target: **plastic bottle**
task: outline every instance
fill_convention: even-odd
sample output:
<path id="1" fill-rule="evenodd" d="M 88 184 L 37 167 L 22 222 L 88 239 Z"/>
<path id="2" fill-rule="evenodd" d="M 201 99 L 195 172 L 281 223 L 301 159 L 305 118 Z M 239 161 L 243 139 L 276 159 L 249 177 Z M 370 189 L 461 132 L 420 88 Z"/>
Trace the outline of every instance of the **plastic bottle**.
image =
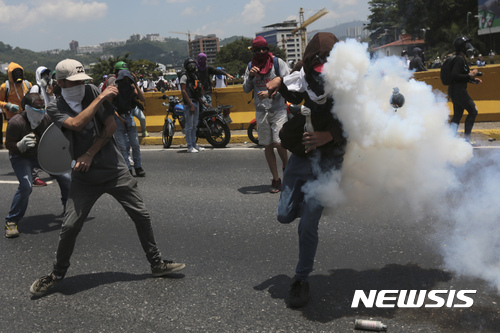
<path id="1" fill-rule="evenodd" d="M 305 116 L 306 120 L 304 127 L 304 132 L 310 132 L 310 133 L 314 132 L 314 129 L 312 124 L 311 115 L 311 110 L 308 108 L 302 105 L 300 111 L 303 116 Z M 309 145 L 305 144 L 306 151 L 307 150 L 311 147 Z"/>

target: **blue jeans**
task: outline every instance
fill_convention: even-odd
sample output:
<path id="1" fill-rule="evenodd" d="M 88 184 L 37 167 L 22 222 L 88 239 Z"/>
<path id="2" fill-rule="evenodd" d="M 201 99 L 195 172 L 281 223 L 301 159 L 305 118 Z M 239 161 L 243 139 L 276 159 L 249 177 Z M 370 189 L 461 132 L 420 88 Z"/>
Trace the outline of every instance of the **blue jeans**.
<path id="1" fill-rule="evenodd" d="M 19 222 L 24 216 L 28 207 L 29 197 L 32 191 L 33 183 L 33 179 L 32 174 L 33 168 L 40 168 L 37 158 L 29 158 L 17 155 L 10 156 L 10 161 L 19 182 L 19 186 L 13 198 L 10 210 L 6 217 L 6 221 Z M 71 180 L 70 175 L 68 173 L 61 175 L 50 175 L 58 181 L 61 193 L 61 200 L 63 205 L 66 205 L 68 197 L 70 184 Z"/>
<path id="2" fill-rule="evenodd" d="M 134 168 L 138 168 L 142 167 L 140 147 L 137 130 L 134 119 L 130 113 L 122 117 L 126 119 L 125 126 L 115 115 L 115 120 L 117 127 L 114 135 L 117 146 L 125 160 L 130 171 L 132 168 L 129 159 L 130 152 L 130 148 L 132 148 L 132 156 L 134 163 Z"/>
<path id="3" fill-rule="evenodd" d="M 199 118 L 200 108 L 199 102 L 192 100 L 191 101 L 194 106 L 195 111 L 193 112 L 190 111 L 190 106 L 184 103 L 185 132 L 185 138 L 188 148 L 195 147 L 196 145 L 196 131 L 198 123 Z"/>
<path id="4" fill-rule="evenodd" d="M 309 275 L 312 271 L 318 243 L 318 225 L 324 208 L 316 198 L 305 196 L 302 188 L 307 182 L 316 178 L 313 171 L 313 167 L 311 158 L 302 158 L 292 154 L 288 162 L 284 172 L 280 198 L 277 210 L 277 218 L 280 223 L 287 224 L 293 222 L 297 217 L 301 218 L 298 226 L 299 246 L 299 259 L 296 269 L 295 278 L 300 280 L 307 281 Z M 333 167 L 340 168 L 343 158 L 341 157 L 328 163 Z"/>
<path id="5" fill-rule="evenodd" d="M 142 110 L 137 107 L 135 107 L 132 111 L 132 115 L 138 119 L 140 123 L 141 131 L 142 132 L 144 133 L 146 130 L 146 118 Z"/>

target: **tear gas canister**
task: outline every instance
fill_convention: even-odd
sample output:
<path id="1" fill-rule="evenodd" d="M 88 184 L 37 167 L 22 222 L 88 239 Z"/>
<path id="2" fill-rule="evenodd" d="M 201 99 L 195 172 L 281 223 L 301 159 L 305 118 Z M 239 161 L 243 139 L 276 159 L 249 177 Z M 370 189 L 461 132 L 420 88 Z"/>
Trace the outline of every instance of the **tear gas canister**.
<path id="1" fill-rule="evenodd" d="M 377 332 L 383 331 L 387 331 L 387 325 L 385 325 L 379 321 L 370 320 L 366 320 L 356 319 L 355 322 L 355 328 L 356 330 L 360 330 L 379 331 Z"/>

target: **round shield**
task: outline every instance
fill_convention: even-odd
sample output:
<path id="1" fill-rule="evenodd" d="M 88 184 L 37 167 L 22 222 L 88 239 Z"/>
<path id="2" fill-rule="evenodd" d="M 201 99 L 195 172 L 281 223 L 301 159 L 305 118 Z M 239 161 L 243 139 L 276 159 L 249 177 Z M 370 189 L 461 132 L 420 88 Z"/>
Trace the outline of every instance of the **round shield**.
<path id="1" fill-rule="evenodd" d="M 40 140 L 38 147 L 38 160 L 40 165 L 43 170 L 50 174 L 58 175 L 70 172 L 72 168 L 72 160 L 69 149 L 70 149 L 70 144 L 60 129 L 55 124 L 51 124 L 45 131 Z"/>

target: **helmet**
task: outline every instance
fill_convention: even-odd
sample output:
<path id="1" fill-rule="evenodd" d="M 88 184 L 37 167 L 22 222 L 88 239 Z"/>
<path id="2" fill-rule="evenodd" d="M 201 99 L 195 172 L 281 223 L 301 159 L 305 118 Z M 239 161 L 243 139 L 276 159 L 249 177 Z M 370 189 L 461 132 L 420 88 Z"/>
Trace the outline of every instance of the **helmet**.
<path id="1" fill-rule="evenodd" d="M 184 108 L 182 104 L 176 104 L 174 107 L 174 113 L 177 115 L 182 116 L 184 113 Z"/>
<path id="2" fill-rule="evenodd" d="M 471 45 L 470 41 L 471 40 L 464 36 L 459 36 L 461 37 L 456 38 L 453 44 L 454 47 L 457 53 L 458 52 L 463 51 L 469 58 L 473 56 L 475 52 L 475 48 Z"/>
<path id="3" fill-rule="evenodd" d="M 122 69 L 128 70 L 128 68 L 127 64 L 123 61 L 120 61 L 115 64 L 115 70 L 124 70 Z"/>
<path id="4" fill-rule="evenodd" d="M 191 72 L 195 72 L 197 68 L 196 61 L 192 58 L 187 58 L 184 62 L 183 67 L 187 70 L 185 71 Z"/>

